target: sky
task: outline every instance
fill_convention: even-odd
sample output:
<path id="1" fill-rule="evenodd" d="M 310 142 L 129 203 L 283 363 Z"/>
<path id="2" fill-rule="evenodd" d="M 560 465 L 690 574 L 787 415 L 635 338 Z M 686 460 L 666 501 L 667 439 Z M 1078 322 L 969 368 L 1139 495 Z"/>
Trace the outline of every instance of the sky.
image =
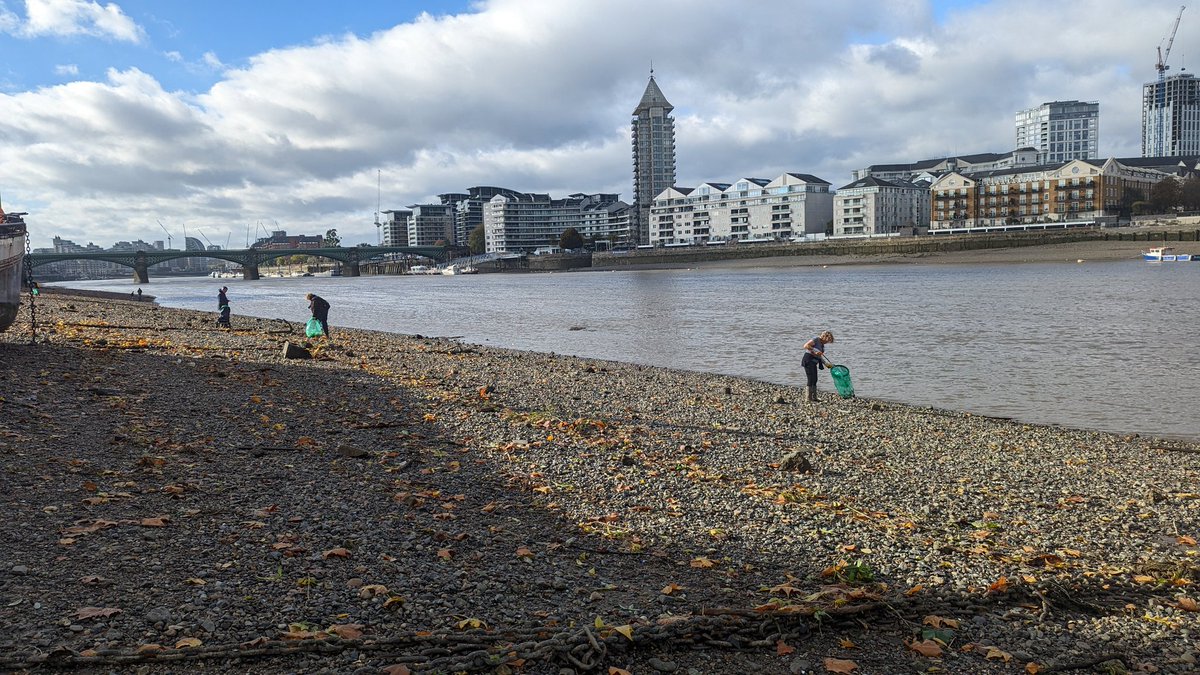
<path id="1" fill-rule="evenodd" d="M 179 249 L 184 234 L 236 249 L 271 230 L 314 235 L 336 228 L 345 246 L 379 241 L 374 212 L 437 201 L 436 195 L 485 184 L 562 197 L 575 192 L 632 194 L 631 116 L 651 73 L 675 109 L 678 185 L 795 173 L 811 173 L 840 188 L 857 168 L 953 155 L 1014 150 L 1016 111 L 1056 100 L 1099 101 L 1101 157 L 1138 157 L 1142 84 L 1157 79 L 1155 64 L 1182 6 L 1175 0 L 841 0 L 423 0 L 205 0 L 0 0 L 0 203 L 6 211 L 26 211 L 33 247 L 48 247 L 55 235 L 79 244 L 168 239 Z M 1200 13 L 1184 11 L 1168 61 L 1171 75 L 1200 59 Z"/>

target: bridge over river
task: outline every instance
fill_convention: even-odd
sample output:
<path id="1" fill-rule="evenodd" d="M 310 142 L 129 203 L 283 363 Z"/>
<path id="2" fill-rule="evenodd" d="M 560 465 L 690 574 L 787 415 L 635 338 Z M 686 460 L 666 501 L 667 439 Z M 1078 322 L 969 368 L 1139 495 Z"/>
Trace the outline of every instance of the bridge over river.
<path id="1" fill-rule="evenodd" d="M 326 258 L 342 263 L 342 276 L 356 277 L 360 275 L 360 264 L 380 255 L 396 253 L 420 256 L 439 263 L 448 260 L 450 250 L 446 247 L 432 246 L 363 246 L 355 247 L 305 248 L 301 249 L 264 249 L 260 248 L 198 251 L 163 250 L 80 252 L 66 253 L 38 253 L 28 255 L 32 267 L 66 260 L 93 260 L 109 262 L 132 268 L 134 281 L 143 284 L 149 283 L 149 267 L 160 263 L 181 258 L 215 258 L 241 265 L 245 281 L 260 279 L 259 266 L 276 259 L 299 255 Z"/>

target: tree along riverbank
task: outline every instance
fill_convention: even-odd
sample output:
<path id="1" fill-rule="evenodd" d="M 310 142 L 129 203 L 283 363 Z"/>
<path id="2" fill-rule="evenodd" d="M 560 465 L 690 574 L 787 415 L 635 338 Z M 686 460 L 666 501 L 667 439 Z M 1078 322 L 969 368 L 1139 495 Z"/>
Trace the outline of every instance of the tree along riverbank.
<path id="1" fill-rule="evenodd" d="M 0 568 L 0 669 L 45 663 L 115 666 L 149 660 L 152 672 L 219 671 L 439 671 L 556 673 L 618 668 L 632 672 L 835 672 L 884 673 L 936 667 L 951 673 L 1042 672 L 1116 660 L 1125 668 L 1187 673 L 1200 657 L 1196 593 L 1200 448 L 1190 444 L 1026 424 L 855 398 L 804 406 L 794 388 L 726 377 L 467 345 L 455 341 L 334 328 L 334 342 L 311 342 L 314 360 L 285 361 L 282 342 L 303 339 L 279 322 L 234 316 L 234 331 L 217 330 L 213 313 L 165 309 L 150 303 L 52 295 L 40 301 L 50 344 L 24 345 L 25 325 L 0 336 L 4 379 L 0 444 L 5 484 L 0 534 L 8 544 Z"/>

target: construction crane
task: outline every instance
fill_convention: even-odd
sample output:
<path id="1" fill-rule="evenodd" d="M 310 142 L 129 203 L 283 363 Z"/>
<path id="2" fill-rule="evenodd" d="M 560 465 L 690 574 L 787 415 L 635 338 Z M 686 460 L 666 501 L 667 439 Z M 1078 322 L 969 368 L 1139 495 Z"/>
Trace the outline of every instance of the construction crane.
<path id="1" fill-rule="evenodd" d="M 380 221 L 381 197 L 380 184 L 380 170 L 377 168 L 377 208 L 374 214 L 374 224 L 377 229 L 377 243 L 381 245 L 381 227 L 382 223 Z"/>
<path id="2" fill-rule="evenodd" d="M 161 220 L 156 219 L 161 228 L 163 229 L 167 236 L 167 249 L 169 250 L 172 248 L 171 241 L 172 238 L 169 232 L 161 222 Z"/>
<path id="3" fill-rule="evenodd" d="M 1157 49 L 1158 59 L 1155 67 L 1158 73 L 1158 81 L 1156 85 L 1155 107 L 1157 120 L 1154 137 L 1154 147 L 1151 155 L 1161 157 L 1167 153 L 1166 140 L 1166 91 L 1165 72 L 1170 68 L 1167 62 L 1181 20 L 1182 14 L 1187 6 L 1181 6 L 1169 35 L 1166 39 L 1166 47 L 1164 51 L 1161 41 Z"/>
<path id="4" fill-rule="evenodd" d="M 1167 62 L 1181 19 L 1183 11 L 1187 8 L 1182 5 L 1175 20 L 1169 36 L 1166 40 L 1166 48 L 1164 52 L 1161 43 L 1157 49 L 1158 53 L 1158 60 L 1155 67 L 1156 67 L 1161 82 L 1165 76 L 1165 71 L 1169 69 Z"/>

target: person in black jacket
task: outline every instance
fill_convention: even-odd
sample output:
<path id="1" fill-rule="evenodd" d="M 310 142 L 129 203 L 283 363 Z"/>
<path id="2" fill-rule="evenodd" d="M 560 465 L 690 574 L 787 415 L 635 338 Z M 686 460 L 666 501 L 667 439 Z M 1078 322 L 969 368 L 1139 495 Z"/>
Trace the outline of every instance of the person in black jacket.
<path id="1" fill-rule="evenodd" d="M 224 286 L 219 290 L 218 297 L 218 309 L 220 313 L 217 323 L 219 327 L 231 328 L 230 319 L 230 308 L 227 293 L 228 288 Z"/>
<path id="2" fill-rule="evenodd" d="M 306 297 L 309 301 L 309 307 L 314 318 L 318 319 L 321 323 L 323 332 L 326 338 L 330 337 L 328 322 L 328 313 L 330 308 L 330 304 L 322 298 L 312 293 L 308 293 Z"/>

